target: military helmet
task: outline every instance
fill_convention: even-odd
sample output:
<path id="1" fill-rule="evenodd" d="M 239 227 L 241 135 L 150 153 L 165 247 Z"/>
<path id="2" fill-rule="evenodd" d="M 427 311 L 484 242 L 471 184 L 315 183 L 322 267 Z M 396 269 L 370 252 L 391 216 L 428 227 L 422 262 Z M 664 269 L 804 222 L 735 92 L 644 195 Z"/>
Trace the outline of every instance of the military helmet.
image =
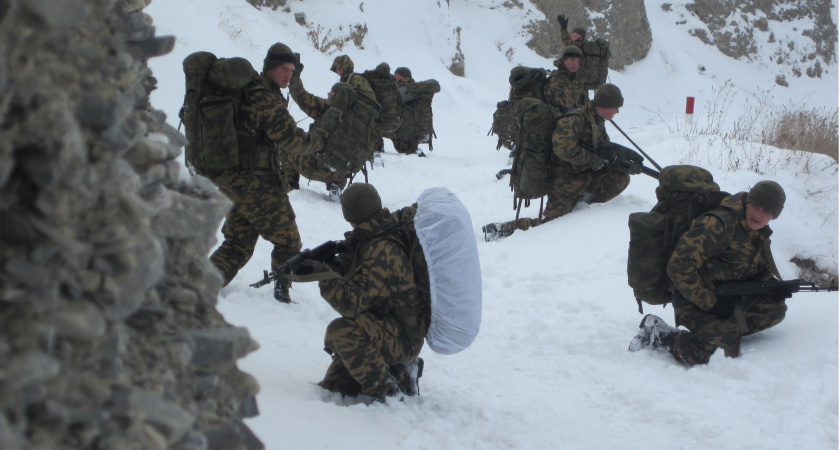
<path id="1" fill-rule="evenodd" d="M 564 48 L 561 57 L 561 61 L 567 58 L 572 57 L 582 58 L 583 54 L 581 50 L 578 46 L 574 45 L 570 45 L 565 47 Z"/>
<path id="2" fill-rule="evenodd" d="M 768 180 L 757 182 L 750 190 L 746 197 L 745 202 L 754 204 L 759 207 L 772 214 L 774 218 L 778 218 L 782 211 L 786 200 L 786 195 L 783 189 L 778 183 Z"/>
<path id="3" fill-rule="evenodd" d="M 605 108 L 619 108 L 623 106 L 624 100 L 621 92 L 619 88 L 612 84 L 604 84 L 595 91 L 593 102 L 594 106 Z"/>
<path id="4" fill-rule="evenodd" d="M 264 60 L 263 72 L 266 72 L 279 66 L 285 63 L 293 63 L 297 65 L 298 61 L 297 57 L 290 48 L 286 45 L 278 42 L 272 45 L 269 49 Z"/>
<path id="5" fill-rule="evenodd" d="M 340 202 L 342 207 L 343 216 L 347 222 L 358 225 L 371 218 L 373 215 L 382 210 L 382 206 L 381 199 L 377 191 L 372 184 L 364 183 L 354 183 L 345 189 L 341 196 Z"/>

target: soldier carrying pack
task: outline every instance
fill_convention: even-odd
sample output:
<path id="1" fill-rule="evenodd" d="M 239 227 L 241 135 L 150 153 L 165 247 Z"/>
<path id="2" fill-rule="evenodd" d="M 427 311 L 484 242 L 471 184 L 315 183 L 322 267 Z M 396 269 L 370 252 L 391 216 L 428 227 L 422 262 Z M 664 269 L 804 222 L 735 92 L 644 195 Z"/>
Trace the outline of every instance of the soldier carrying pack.
<path id="1" fill-rule="evenodd" d="M 609 42 L 602 39 L 597 39 L 594 41 L 588 41 L 581 44 L 577 44 L 583 54 L 579 71 L 587 77 L 584 86 L 587 90 L 595 90 L 602 85 L 606 83 L 609 67 L 609 60 L 611 53 Z"/>
<path id="2" fill-rule="evenodd" d="M 440 92 L 440 84 L 432 79 L 424 81 L 411 83 L 398 87 L 401 103 L 400 111 L 402 122 L 399 128 L 394 134 L 393 138 L 403 141 L 415 141 L 420 144 L 425 143 L 429 145 L 429 151 L 433 150 L 432 139 L 436 137 L 433 125 L 432 101 L 435 94 Z"/>
<path id="3" fill-rule="evenodd" d="M 382 108 L 379 119 L 380 132 L 384 135 L 394 132 L 400 127 L 400 97 L 395 77 L 390 72 L 390 68 L 387 63 L 382 62 L 373 70 L 365 71 L 362 75 L 369 83 L 376 96 L 376 100 Z"/>

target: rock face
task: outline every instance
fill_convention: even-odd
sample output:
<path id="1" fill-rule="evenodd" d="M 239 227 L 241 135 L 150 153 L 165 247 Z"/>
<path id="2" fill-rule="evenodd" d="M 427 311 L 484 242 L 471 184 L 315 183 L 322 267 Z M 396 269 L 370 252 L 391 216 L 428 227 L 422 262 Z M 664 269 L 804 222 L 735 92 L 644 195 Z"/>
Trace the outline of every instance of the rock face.
<path id="1" fill-rule="evenodd" d="M 230 204 L 206 178 L 182 176 L 183 165 L 177 160 L 185 138 L 164 122 L 164 114 L 149 105 L 149 93 L 157 84 L 145 62 L 172 49 L 174 37 L 156 37 L 151 18 L 141 12 L 150 0 L 0 0 L 0 306 L 0 447 L 7 450 L 36 448 L 257 449 L 264 447 L 241 420 L 256 415 L 257 381 L 236 367 L 237 360 L 258 347 L 245 329 L 229 326 L 215 308 L 222 278 L 206 258 L 215 241 L 215 232 Z"/>

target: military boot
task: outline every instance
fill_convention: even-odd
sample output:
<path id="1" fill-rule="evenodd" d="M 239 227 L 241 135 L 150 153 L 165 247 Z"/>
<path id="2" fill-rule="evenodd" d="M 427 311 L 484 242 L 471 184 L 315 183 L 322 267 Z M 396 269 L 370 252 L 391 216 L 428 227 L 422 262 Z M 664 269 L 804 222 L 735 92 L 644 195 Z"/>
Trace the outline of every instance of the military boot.
<path id="1" fill-rule="evenodd" d="M 482 226 L 482 230 L 484 233 L 485 241 L 490 242 L 496 241 L 506 237 L 512 235 L 515 230 L 512 223 L 491 223 L 486 225 Z"/>
<path id="2" fill-rule="evenodd" d="M 334 202 L 340 202 L 340 198 L 342 193 L 342 190 L 338 183 L 333 182 L 329 184 L 328 188 L 329 194 L 328 193 L 329 201 Z"/>
<path id="3" fill-rule="evenodd" d="M 371 395 L 371 403 L 386 403 L 386 399 L 396 399 L 403 403 L 404 399 L 403 392 L 401 391 L 399 386 L 393 378 L 388 380 L 388 383 L 393 383 L 385 391 L 378 394 Z"/>
<path id="4" fill-rule="evenodd" d="M 399 388 L 405 395 L 412 396 L 419 395 L 419 380 L 423 372 L 424 362 L 422 358 L 417 358 L 408 362 L 395 365 L 389 367 L 389 372 L 396 380 Z"/>
<path id="5" fill-rule="evenodd" d="M 643 319 L 639 326 L 640 330 L 631 342 L 627 351 L 634 352 L 644 349 L 658 349 L 662 348 L 670 350 L 677 334 L 684 332 L 668 325 L 664 320 L 657 316 L 648 314 Z"/>
<path id="6" fill-rule="evenodd" d="M 278 276 L 274 284 L 274 297 L 278 302 L 283 303 L 292 303 L 289 292 L 289 288 L 290 282 L 287 277 L 283 276 Z"/>
<path id="7" fill-rule="evenodd" d="M 512 169 L 507 168 L 499 171 L 496 175 L 497 180 L 501 180 L 502 179 L 506 176 L 512 173 Z"/>

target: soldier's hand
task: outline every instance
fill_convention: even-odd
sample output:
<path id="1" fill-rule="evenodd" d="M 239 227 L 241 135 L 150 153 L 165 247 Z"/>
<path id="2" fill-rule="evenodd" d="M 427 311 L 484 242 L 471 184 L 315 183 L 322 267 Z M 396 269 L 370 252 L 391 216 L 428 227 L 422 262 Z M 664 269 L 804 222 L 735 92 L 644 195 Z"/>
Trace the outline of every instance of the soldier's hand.
<path id="1" fill-rule="evenodd" d="M 295 53 L 296 60 L 295 67 L 295 76 L 299 77 L 303 70 L 304 66 L 300 61 L 300 55 L 299 53 Z"/>
<path id="2" fill-rule="evenodd" d="M 629 174 L 633 175 L 640 174 L 642 170 L 642 164 L 636 161 L 632 160 L 628 160 L 625 169 L 625 171 Z"/>
<path id="3" fill-rule="evenodd" d="M 605 164 L 606 166 L 607 161 L 603 158 L 599 156 L 593 154 L 590 160 L 589 167 L 592 171 L 597 171 L 604 167 Z"/>
<path id="4" fill-rule="evenodd" d="M 334 271 L 330 265 L 324 262 L 312 260 L 306 260 L 300 263 L 301 267 L 290 276 L 290 279 L 294 282 L 305 282 L 320 281 L 338 278 L 341 276 L 338 273 Z"/>
<path id="5" fill-rule="evenodd" d="M 792 292 L 788 289 L 784 289 L 786 288 L 778 286 L 773 288 L 771 292 L 770 297 L 773 301 L 781 302 L 792 297 Z"/>
<path id="6" fill-rule="evenodd" d="M 566 30 L 568 25 L 569 20 L 565 15 L 561 14 L 560 13 L 557 17 L 557 20 L 561 27 L 561 30 Z"/>
<path id="7" fill-rule="evenodd" d="M 734 310 L 734 303 L 725 299 L 718 298 L 716 303 L 713 306 L 708 312 L 714 315 L 720 319 L 726 319 L 730 318 L 733 314 Z"/>

